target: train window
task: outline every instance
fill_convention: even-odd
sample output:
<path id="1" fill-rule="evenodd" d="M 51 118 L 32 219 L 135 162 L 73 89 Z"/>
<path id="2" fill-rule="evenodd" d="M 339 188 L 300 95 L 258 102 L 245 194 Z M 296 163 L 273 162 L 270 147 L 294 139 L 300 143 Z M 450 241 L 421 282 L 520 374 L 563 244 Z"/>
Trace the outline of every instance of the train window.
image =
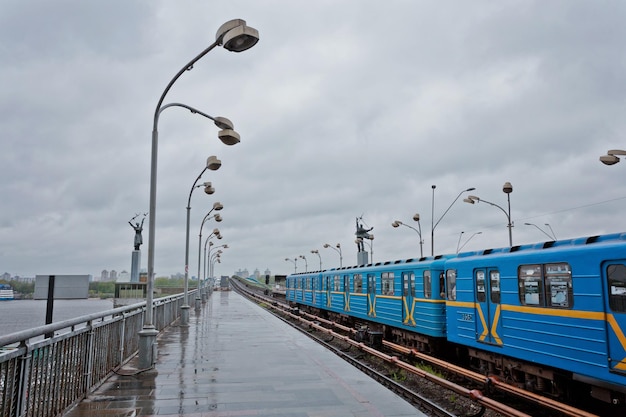
<path id="1" fill-rule="evenodd" d="M 363 291 L 363 282 L 362 275 L 360 274 L 355 274 L 354 277 L 354 292 L 357 293 L 362 293 Z"/>
<path id="2" fill-rule="evenodd" d="M 573 285 L 571 268 L 569 264 L 565 263 L 553 263 L 551 264 L 545 264 L 523 265 L 518 268 L 518 279 L 520 303 L 524 305 L 559 308 L 573 308 Z"/>
<path id="3" fill-rule="evenodd" d="M 616 312 L 626 312 L 626 266 L 622 264 L 614 264 L 607 267 L 607 274 L 609 293 L 609 305 L 611 309 Z"/>
<path id="4" fill-rule="evenodd" d="M 350 293 L 350 277 L 349 275 L 345 275 L 343 276 L 344 288 L 344 292 Z"/>
<path id="5" fill-rule="evenodd" d="M 331 281 L 331 277 L 329 276 L 326 277 L 325 286 L 325 290 L 330 291 L 332 288 Z"/>
<path id="6" fill-rule="evenodd" d="M 571 268 L 569 264 L 565 263 L 558 263 L 554 264 L 545 264 L 545 277 L 546 299 L 547 305 L 551 307 L 562 308 L 571 308 L 573 304 L 573 293 Z"/>
<path id="7" fill-rule="evenodd" d="M 383 272 L 381 275 L 381 283 L 382 285 L 381 290 L 383 295 L 394 295 L 394 273 L 392 272 Z"/>
<path id="8" fill-rule="evenodd" d="M 479 302 L 485 302 L 486 300 L 485 281 L 485 271 L 483 270 L 477 270 L 476 273 L 476 300 Z"/>
<path id="9" fill-rule="evenodd" d="M 501 296 L 500 283 L 500 276 L 499 271 L 492 270 L 490 273 L 490 289 L 491 287 L 490 296 L 491 302 L 496 303 L 500 303 Z"/>
<path id="10" fill-rule="evenodd" d="M 424 297 L 429 299 L 432 298 L 432 288 L 431 271 L 426 269 L 423 273 L 423 281 L 424 293 Z"/>
<path id="11" fill-rule="evenodd" d="M 312 278 L 308 277 L 306 279 L 306 285 L 305 289 L 310 290 L 312 287 L 311 283 L 311 279 Z"/>
<path id="12" fill-rule="evenodd" d="M 523 265 L 518 268 L 518 279 L 520 303 L 523 305 L 539 306 L 543 306 L 543 285 L 542 280 L 541 265 Z"/>
<path id="13" fill-rule="evenodd" d="M 456 300 L 456 270 L 452 269 L 450 269 L 446 271 L 446 283 L 447 287 L 448 299 L 453 301 Z"/>
<path id="14" fill-rule="evenodd" d="M 340 290 L 340 279 L 339 275 L 335 275 L 334 278 L 334 283 L 333 288 L 334 286 L 334 291 L 339 292 Z"/>

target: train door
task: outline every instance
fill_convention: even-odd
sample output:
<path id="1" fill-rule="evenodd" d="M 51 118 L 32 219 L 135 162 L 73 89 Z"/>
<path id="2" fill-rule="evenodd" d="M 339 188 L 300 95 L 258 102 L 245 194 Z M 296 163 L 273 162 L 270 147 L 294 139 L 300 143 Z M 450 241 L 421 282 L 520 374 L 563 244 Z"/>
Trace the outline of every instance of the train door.
<path id="1" fill-rule="evenodd" d="M 331 308 L 332 304 L 332 299 L 331 295 L 332 289 L 332 277 L 328 274 L 325 278 L 326 299 L 326 306 Z"/>
<path id="2" fill-rule="evenodd" d="M 316 305 L 317 294 L 318 284 L 318 279 L 315 275 L 313 278 L 312 276 L 312 301 L 313 305 Z"/>
<path id="3" fill-rule="evenodd" d="M 402 293 L 403 315 L 403 324 L 415 326 L 416 324 L 414 317 L 413 318 L 415 305 L 414 306 L 415 286 L 415 274 L 412 272 L 402 272 L 401 276 L 402 284 Z"/>
<path id="4" fill-rule="evenodd" d="M 344 311 L 350 311 L 350 276 L 346 274 L 347 275 L 343 275 L 343 281 L 344 307 Z"/>
<path id="5" fill-rule="evenodd" d="M 612 261 L 607 263 L 603 267 L 604 280 L 608 293 L 605 302 L 606 317 L 608 340 L 608 355 L 610 368 L 614 371 L 626 373 L 626 261 L 617 262 Z"/>
<path id="6" fill-rule="evenodd" d="M 367 289 L 368 311 L 368 316 L 376 317 L 376 281 L 375 274 L 367 274 Z"/>
<path id="7" fill-rule="evenodd" d="M 486 268 L 474 270 L 476 310 L 476 330 L 477 340 L 484 343 L 496 345 L 502 345 L 501 335 L 500 304 L 501 293 L 500 286 L 500 274 L 498 270 L 494 268 Z"/>

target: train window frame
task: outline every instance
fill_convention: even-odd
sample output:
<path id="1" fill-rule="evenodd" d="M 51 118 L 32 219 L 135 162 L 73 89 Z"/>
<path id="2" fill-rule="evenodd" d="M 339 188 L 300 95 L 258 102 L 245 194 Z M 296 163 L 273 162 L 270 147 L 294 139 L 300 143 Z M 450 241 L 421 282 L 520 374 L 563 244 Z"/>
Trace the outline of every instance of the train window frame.
<path id="1" fill-rule="evenodd" d="M 333 278 L 333 290 L 336 292 L 340 292 L 340 276 L 338 275 L 334 275 Z"/>
<path id="2" fill-rule="evenodd" d="M 485 288 L 486 280 L 486 271 L 483 269 L 479 269 L 475 271 L 476 293 L 476 302 L 486 302 L 486 286 Z"/>
<path id="3" fill-rule="evenodd" d="M 312 288 L 312 284 L 311 277 L 306 277 L 305 280 L 306 280 L 305 287 L 306 290 L 311 290 Z"/>
<path id="4" fill-rule="evenodd" d="M 381 275 L 381 293 L 384 295 L 389 295 L 391 296 L 395 294 L 394 283 L 394 272 L 382 272 Z"/>
<path id="5" fill-rule="evenodd" d="M 359 294 L 363 293 L 363 279 L 362 274 L 354 274 L 353 280 L 354 282 L 354 293 L 359 293 Z"/>
<path id="6" fill-rule="evenodd" d="M 606 266 L 606 278 L 607 282 L 609 307 L 613 312 L 623 313 L 626 312 L 626 265 L 619 263 L 614 263 Z M 611 270 L 617 268 L 619 268 L 616 272 Z"/>
<path id="7" fill-rule="evenodd" d="M 344 292 L 349 293 L 351 292 L 350 277 L 350 275 L 346 274 L 344 274 L 343 277 L 343 288 Z"/>
<path id="8" fill-rule="evenodd" d="M 451 301 L 456 301 L 456 283 L 457 273 L 456 269 L 447 269 L 446 272 L 446 283 L 447 295 L 447 299 Z"/>
<path id="9" fill-rule="evenodd" d="M 422 275 L 423 279 L 423 284 L 424 298 L 428 299 L 432 299 L 432 275 L 430 270 L 424 270 Z"/>
<path id="10" fill-rule="evenodd" d="M 490 299 L 492 303 L 499 304 L 501 303 L 501 278 L 499 270 L 495 269 L 489 271 L 490 295 Z"/>
<path id="11" fill-rule="evenodd" d="M 553 263 L 545 264 L 544 267 L 546 302 L 547 307 L 563 309 L 568 309 L 573 307 L 573 286 L 571 266 L 565 262 Z"/>

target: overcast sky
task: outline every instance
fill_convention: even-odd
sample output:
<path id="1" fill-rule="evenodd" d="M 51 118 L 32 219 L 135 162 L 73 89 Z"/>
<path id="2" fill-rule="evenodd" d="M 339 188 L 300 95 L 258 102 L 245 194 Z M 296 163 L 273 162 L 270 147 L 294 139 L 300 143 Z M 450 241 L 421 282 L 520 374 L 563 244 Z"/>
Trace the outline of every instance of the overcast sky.
<path id="1" fill-rule="evenodd" d="M 221 224 L 210 220 L 203 229 L 203 241 L 216 226 L 224 237 L 214 244 L 227 244 L 215 275 L 230 275 L 240 268 L 283 275 L 294 271 L 292 259 L 304 254 L 308 270 L 319 269 L 320 258 L 310 250 L 319 250 L 323 268 L 339 267 L 339 253 L 322 244 L 341 245 L 344 266 L 357 264 L 356 217 L 372 229 L 374 262 L 420 256 L 419 235 L 414 229 L 390 226 L 397 219 L 422 232 L 424 255 L 430 255 L 433 223 L 435 254 L 508 246 L 508 200 L 501 187 L 509 181 L 513 245 L 544 241 L 553 232 L 560 239 L 626 231 L 626 163 L 606 167 L 597 159 L 609 149 L 625 149 L 626 113 L 626 1 L 398 1 L 334 0 L 124 1 L 0 0 L 0 167 L 0 271 L 22 276 L 41 274 L 99 274 L 103 270 L 130 271 L 134 232 L 128 223 L 134 215 L 149 211 L 151 132 L 156 105 L 168 82 L 184 65 L 214 41 L 216 32 L 223 22 L 240 17 L 260 33 L 259 43 L 241 54 L 216 47 L 176 82 L 163 103 L 181 102 L 211 115 L 230 118 L 241 138 L 239 145 L 227 146 L 218 141 L 217 128 L 208 120 L 177 106 L 162 112 L 159 123 L 155 266 L 157 277 L 184 272 L 186 207 L 191 187 L 211 154 L 223 161 L 221 169 L 205 173 L 199 182 L 211 181 L 217 192 L 209 196 L 198 188 L 191 197 L 190 275 L 197 275 L 200 222 L 217 200 L 223 204 Z M 148 219 L 143 232 L 141 268 L 148 267 Z M 470 193 L 499 206 L 463 203 Z M 298 271 L 305 271 L 305 259 L 297 260 Z M 419 212 L 420 224 L 411 220 Z"/>

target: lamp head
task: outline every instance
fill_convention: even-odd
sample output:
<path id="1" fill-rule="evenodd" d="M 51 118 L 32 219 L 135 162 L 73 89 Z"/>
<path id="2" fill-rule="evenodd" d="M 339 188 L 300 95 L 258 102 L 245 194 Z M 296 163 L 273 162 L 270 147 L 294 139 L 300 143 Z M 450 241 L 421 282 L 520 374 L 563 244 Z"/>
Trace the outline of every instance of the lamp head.
<path id="1" fill-rule="evenodd" d="M 218 30 L 216 34 L 216 42 L 221 45 L 226 49 L 233 52 L 242 52 L 254 46 L 259 41 L 259 34 L 257 30 L 247 26 L 245 20 L 239 19 L 234 19 L 223 24 Z"/>
<path id="2" fill-rule="evenodd" d="M 205 193 L 210 195 L 214 193 L 215 191 L 215 190 L 212 186 L 211 182 L 206 182 L 202 185 L 204 185 L 204 189 Z"/>
<path id="3" fill-rule="evenodd" d="M 475 189 L 476 188 L 472 187 L 465 190 L 467 192 L 475 190 Z"/>
<path id="4" fill-rule="evenodd" d="M 228 118 L 222 117 L 216 117 L 213 119 L 214 123 L 218 128 L 223 129 L 234 129 L 234 124 Z"/>
<path id="5" fill-rule="evenodd" d="M 217 222 L 221 222 L 222 220 L 221 216 L 219 215 L 221 214 L 216 214 L 214 217 L 215 221 Z"/>
<path id="6" fill-rule="evenodd" d="M 240 142 L 240 136 L 238 133 L 231 129 L 223 129 L 218 132 L 218 136 L 221 141 L 226 145 L 232 146 Z"/>
<path id="7" fill-rule="evenodd" d="M 324 244 L 323 247 L 326 248 L 330 247 L 330 245 L 328 244 Z"/>
<path id="8" fill-rule="evenodd" d="M 413 216 L 413 220 L 419 222 L 420 218 L 420 217 L 419 213 L 417 213 Z"/>
<path id="9" fill-rule="evenodd" d="M 391 223 L 392 227 L 396 228 L 399 227 L 400 224 L 403 224 L 399 221 L 397 220 Z"/>
<path id="10" fill-rule="evenodd" d="M 619 162 L 619 158 L 617 156 L 613 155 L 603 155 L 602 157 L 601 155 L 599 159 L 603 164 L 608 165 L 613 165 Z"/>
<path id="11" fill-rule="evenodd" d="M 223 209 L 223 205 L 219 202 L 215 202 L 213 205 L 213 210 L 219 211 Z"/>
<path id="12" fill-rule="evenodd" d="M 505 182 L 505 184 L 503 186 L 503 192 L 507 194 L 510 194 L 513 190 L 513 188 L 510 182 Z"/>
<path id="13" fill-rule="evenodd" d="M 336 247 L 338 248 L 342 248 L 341 247 L 340 243 L 337 243 Z"/>
<path id="14" fill-rule="evenodd" d="M 219 169 L 221 166 L 221 160 L 220 160 L 215 156 L 213 155 L 207 158 L 206 167 L 210 170 L 214 171 Z"/>
<path id="15" fill-rule="evenodd" d="M 464 199 L 463 198 L 463 202 L 465 202 L 471 204 L 475 204 L 475 200 L 471 198 L 472 196 L 469 197 Z"/>

